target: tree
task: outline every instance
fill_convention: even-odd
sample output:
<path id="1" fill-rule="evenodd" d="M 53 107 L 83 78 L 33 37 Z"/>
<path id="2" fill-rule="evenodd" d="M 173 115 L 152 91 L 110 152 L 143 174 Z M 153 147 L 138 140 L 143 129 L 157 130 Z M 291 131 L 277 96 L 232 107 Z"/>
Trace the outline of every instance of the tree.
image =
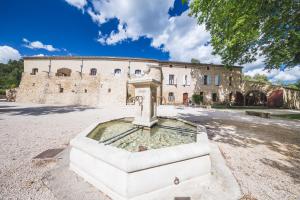
<path id="1" fill-rule="evenodd" d="M 244 75 L 243 80 L 246 81 L 253 81 L 261 83 L 270 83 L 266 75 L 258 74 L 256 74 L 252 77 L 248 75 Z"/>
<path id="2" fill-rule="evenodd" d="M 300 78 L 296 83 L 285 85 L 285 86 L 289 88 L 296 89 L 300 90 Z"/>
<path id="3" fill-rule="evenodd" d="M 4 64 L 0 63 L 0 94 L 4 94 L 6 89 L 10 89 L 19 86 L 20 83 L 23 70 L 23 60 L 18 60 L 20 61 L 10 61 L 6 64 Z"/>
<path id="4" fill-rule="evenodd" d="M 191 61 L 191 63 L 196 64 L 200 64 L 200 61 L 198 59 L 192 58 Z"/>
<path id="5" fill-rule="evenodd" d="M 260 55 L 265 57 L 265 69 L 277 69 L 282 67 L 291 68 L 300 63 L 300 5 L 298 1 L 294 0 L 287 0 L 283 1 L 277 0 L 232 0 L 228 1 L 206 0 L 192 0 L 190 4 L 190 15 L 197 18 L 199 24 L 205 24 L 206 28 L 211 33 L 211 43 L 213 47 L 213 53 L 221 56 L 224 65 L 231 66 L 237 63 L 241 65 L 255 61 L 257 56 Z M 187 0 L 182 0 L 182 2 L 187 2 Z"/>
<path id="6" fill-rule="evenodd" d="M 255 74 L 253 77 L 253 79 L 259 82 L 265 83 L 269 83 L 268 79 L 266 75 L 259 74 Z"/>

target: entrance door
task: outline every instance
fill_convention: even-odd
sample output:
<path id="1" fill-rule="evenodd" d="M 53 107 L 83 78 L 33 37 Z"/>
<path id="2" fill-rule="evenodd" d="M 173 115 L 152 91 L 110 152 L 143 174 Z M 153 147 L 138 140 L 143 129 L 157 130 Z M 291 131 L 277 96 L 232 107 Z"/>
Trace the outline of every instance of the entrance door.
<path id="1" fill-rule="evenodd" d="M 189 101 L 188 103 L 188 93 L 183 93 L 183 103 L 184 105 L 188 105 Z"/>

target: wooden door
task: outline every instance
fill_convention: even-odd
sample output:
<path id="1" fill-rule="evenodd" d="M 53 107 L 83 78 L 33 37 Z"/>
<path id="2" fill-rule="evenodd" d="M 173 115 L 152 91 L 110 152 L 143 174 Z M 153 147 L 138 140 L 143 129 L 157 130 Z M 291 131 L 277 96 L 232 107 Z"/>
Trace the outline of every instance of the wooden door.
<path id="1" fill-rule="evenodd" d="M 188 93 L 183 93 L 183 103 L 184 105 L 188 105 L 189 101 L 188 103 Z"/>

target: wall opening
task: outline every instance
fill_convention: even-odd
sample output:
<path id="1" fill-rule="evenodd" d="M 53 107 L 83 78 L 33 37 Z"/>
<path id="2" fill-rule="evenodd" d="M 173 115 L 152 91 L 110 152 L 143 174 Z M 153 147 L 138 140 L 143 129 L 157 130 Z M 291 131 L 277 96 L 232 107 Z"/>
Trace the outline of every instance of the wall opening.
<path id="1" fill-rule="evenodd" d="M 96 76 L 97 72 L 97 69 L 95 68 L 91 68 L 90 73 L 91 76 Z"/>
<path id="2" fill-rule="evenodd" d="M 72 75 L 71 74 L 72 70 L 67 68 L 61 68 L 57 70 L 56 76 L 64 76 L 68 77 Z"/>
<path id="3" fill-rule="evenodd" d="M 237 91 L 238 92 L 233 93 L 235 92 L 231 92 L 229 95 L 229 100 L 233 105 L 238 106 L 243 106 L 244 104 L 244 97 L 242 93 Z"/>
<path id="4" fill-rule="evenodd" d="M 212 100 L 213 102 L 217 102 L 218 100 L 218 98 L 217 93 L 212 93 Z"/>
<path id="5" fill-rule="evenodd" d="M 278 107 L 276 108 L 281 107 L 283 107 L 283 90 L 274 90 L 276 91 L 272 91 L 270 95 L 268 97 L 268 101 L 267 103 L 268 107 L 275 107 L 273 108 Z"/>
<path id="6" fill-rule="evenodd" d="M 245 98 L 245 102 L 246 106 L 266 106 L 267 104 L 267 98 L 266 94 L 262 92 L 257 90 L 252 90 L 254 91 L 250 91 L 246 94 Z"/>
<path id="7" fill-rule="evenodd" d="M 31 75 L 36 75 L 38 72 L 38 68 L 33 68 L 32 71 Z"/>
<path id="8" fill-rule="evenodd" d="M 175 102 L 175 97 L 173 92 L 169 92 L 168 95 L 168 101 L 171 103 Z"/>

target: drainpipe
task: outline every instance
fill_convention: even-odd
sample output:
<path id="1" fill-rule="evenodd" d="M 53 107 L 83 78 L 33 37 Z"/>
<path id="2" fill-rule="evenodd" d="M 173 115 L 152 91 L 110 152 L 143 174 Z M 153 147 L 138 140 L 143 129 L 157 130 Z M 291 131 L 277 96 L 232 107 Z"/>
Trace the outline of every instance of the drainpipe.
<path id="1" fill-rule="evenodd" d="M 83 63 L 83 59 L 80 61 L 82 61 L 81 66 L 80 65 L 81 69 L 80 74 L 82 80 L 82 75 Z"/>
<path id="2" fill-rule="evenodd" d="M 48 73 L 48 78 L 50 78 L 51 68 L 51 59 L 49 60 Z"/>

